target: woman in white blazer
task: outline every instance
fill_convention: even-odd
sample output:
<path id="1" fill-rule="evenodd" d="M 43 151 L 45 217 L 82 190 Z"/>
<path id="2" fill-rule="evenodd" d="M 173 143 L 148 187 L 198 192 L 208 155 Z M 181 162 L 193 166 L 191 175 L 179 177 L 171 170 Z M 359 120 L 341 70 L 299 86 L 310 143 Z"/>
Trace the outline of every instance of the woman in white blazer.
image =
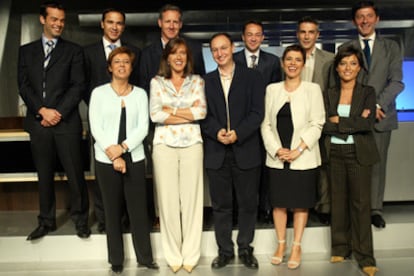
<path id="1" fill-rule="evenodd" d="M 293 209 L 294 215 L 294 232 L 293 243 L 290 257 L 288 261 L 288 268 L 295 269 L 300 266 L 301 256 L 301 241 L 308 217 L 308 209 L 314 207 L 316 200 L 316 187 L 317 169 L 321 162 L 318 142 L 325 119 L 325 115 L 322 92 L 318 84 L 302 81 L 300 76 L 306 60 L 305 50 L 300 45 L 293 45 L 286 48 L 282 58 L 282 65 L 286 77 L 285 81 L 268 85 L 266 90 L 265 105 L 265 117 L 261 127 L 262 135 L 267 155 L 266 160 L 266 165 L 269 169 L 270 200 L 273 207 L 273 214 L 278 242 L 278 247 L 272 258 L 272 264 L 278 265 L 282 263 L 286 248 L 286 233 L 287 209 Z"/>

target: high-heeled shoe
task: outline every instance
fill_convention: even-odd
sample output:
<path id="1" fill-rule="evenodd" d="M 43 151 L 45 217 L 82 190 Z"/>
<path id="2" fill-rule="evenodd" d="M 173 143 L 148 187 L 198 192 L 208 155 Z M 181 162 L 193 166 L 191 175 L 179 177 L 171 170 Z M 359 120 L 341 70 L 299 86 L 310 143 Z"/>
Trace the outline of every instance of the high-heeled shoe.
<path id="1" fill-rule="evenodd" d="M 371 276 L 375 276 L 376 272 L 380 271 L 379 270 L 377 267 L 373 266 L 365 266 L 367 267 L 363 267 L 362 270 L 366 275 Z"/>
<path id="2" fill-rule="evenodd" d="M 191 273 L 193 270 L 195 266 L 189 265 L 183 265 L 183 269 L 189 273 Z"/>
<path id="3" fill-rule="evenodd" d="M 293 242 L 292 249 L 292 251 L 289 259 L 287 263 L 288 270 L 289 269 L 296 269 L 300 266 L 301 262 L 301 243 L 297 242 Z M 299 248 L 297 249 L 299 254 L 299 258 L 297 258 L 293 259 L 292 257 L 294 253 L 294 247 L 295 247 Z"/>
<path id="4" fill-rule="evenodd" d="M 340 256 L 331 256 L 330 261 L 332 263 L 339 263 L 344 262 L 345 258 L 346 257 Z"/>
<path id="5" fill-rule="evenodd" d="M 170 266 L 171 270 L 175 273 L 176 273 L 180 270 L 182 266 L 181 265 L 179 266 Z"/>
<path id="6" fill-rule="evenodd" d="M 271 260 L 271 264 L 275 265 L 279 265 L 283 262 L 283 258 L 285 253 L 286 246 L 285 245 L 285 240 L 278 240 L 278 247 L 276 251 L 272 257 Z M 283 246 L 284 247 L 282 251 L 282 254 L 276 254 L 279 252 L 279 248 Z"/>

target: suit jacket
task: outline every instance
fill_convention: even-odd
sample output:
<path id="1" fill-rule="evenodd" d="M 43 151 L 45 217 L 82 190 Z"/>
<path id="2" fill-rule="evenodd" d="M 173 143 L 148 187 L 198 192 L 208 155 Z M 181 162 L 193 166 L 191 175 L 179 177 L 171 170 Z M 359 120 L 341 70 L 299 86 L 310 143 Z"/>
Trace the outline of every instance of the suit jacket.
<path id="1" fill-rule="evenodd" d="M 89 104 L 90 97 L 93 90 L 96 87 L 111 81 L 111 75 L 108 71 L 107 61 L 103 44 L 102 39 L 99 42 L 89 45 L 84 48 L 86 79 L 87 86 L 87 90 L 84 96 L 84 99 L 87 104 Z M 137 86 L 139 85 L 139 65 L 141 52 L 140 49 L 124 41 L 121 41 L 121 45 L 127 47 L 133 51 L 135 55 L 135 60 L 133 64 L 133 70 L 129 79 L 130 83 Z"/>
<path id="2" fill-rule="evenodd" d="M 337 110 L 340 97 L 340 88 L 334 87 L 327 90 L 324 94 L 324 98 L 326 113 L 326 122 L 322 131 L 326 134 L 325 140 L 325 144 L 327 151 L 327 157 L 329 160 L 329 151 L 331 143 L 331 137 L 334 136 L 346 140 L 349 135 L 353 135 L 357 160 L 362 165 L 372 165 L 379 161 L 379 155 L 373 133 L 373 129 L 375 120 L 376 104 L 374 88 L 357 83 L 354 89 L 351 104 L 350 117 L 340 117 L 338 125 L 329 121 L 329 117 L 338 115 Z M 364 109 L 370 109 L 370 114 L 368 118 L 360 117 Z"/>
<path id="3" fill-rule="evenodd" d="M 262 75 L 266 85 L 271 84 L 269 83 L 277 82 L 281 81 L 282 75 L 281 70 L 281 66 L 279 58 L 275 55 L 266 52 L 262 50 L 260 50 L 258 63 L 256 68 Z M 233 55 L 234 60 L 236 63 L 246 67 L 248 67 L 246 61 L 245 48 Z"/>
<path id="4" fill-rule="evenodd" d="M 292 116 L 293 130 L 290 149 L 294 149 L 298 147 L 302 140 L 307 145 L 307 149 L 301 154 L 301 156 L 291 163 L 290 169 L 295 170 L 305 170 L 315 168 L 321 164 L 321 160 L 318 142 L 322 131 L 322 127 L 325 121 L 325 116 L 322 92 L 317 84 L 310 82 L 302 81 L 301 85 L 294 92 L 289 95 L 284 91 L 284 82 L 275 83 L 267 86 L 265 100 L 265 116 L 261 126 L 261 131 L 265 148 L 267 153 L 266 160 L 266 167 L 281 169 L 285 166 L 276 155 L 277 151 L 282 148 L 282 144 L 279 133 L 277 129 L 277 116 L 280 110 L 289 99 Z"/>
<path id="5" fill-rule="evenodd" d="M 139 82 L 139 86 L 145 89 L 149 95 L 150 83 L 151 79 L 158 74 L 159 67 L 163 50 L 161 39 L 159 39 L 146 47 L 142 51 L 141 60 L 139 66 L 139 71 L 140 77 Z M 191 50 L 193 57 L 193 69 L 193 73 L 202 76 L 205 74 L 205 68 L 201 44 L 191 40 L 186 39 L 186 42 Z"/>
<path id="6" fill-rule="evenodd" d="M 319 84 L 320 87 L 322 91 L 323 91 L 328 88 L 333 84 L 334 84 L 334 80 L 331 78 L 332 76 L 330 73 L 331 68 L 333 65 L 334 55 L 333 53 L 316 48 L 315 55 L 315 61 L 313 73 L 312 82 Z"/>
<path id="7" fill-rule="evenodd" d="M 395 101 L 399 93 L 404 89 L 404 85 L 402 81 L 402 53 L 398 44 L 394 41 L 389 39 L 383 38 L 377 34 L 373 45 L 370 68 L 367 68 L 367 63 L 363 54 L 364 64 L 359 74 L 358 79 L 360 83 L 374 87 L 376 95 L 376 103 L 380 105 L 387 116 L 382 121 L 375 124 L 375 129 L 379 131 L 389 131 L 398 128 L 396 105 Z M 347 42 L 342 46 L 351 45 L 362 51 L 360 43 L 358 39 Z"/>
<path id="8" fill-rule="evenodd" d="M 60 38 L 52 51 L 50 60 L 45 70 L 43 69 L 44 53 L 43 47 L 41 39 L 19 47 L 18 70 L 18 78 L 19 92 L 27 107 L 27 114 L 25 120 L 25 130 L 32 134 L 38 129 L 43 128 L 38 120 L 36 120 L 36 116 L 41 107 L 53 108 L 59 111 L 62 115 L 62 119 L 56 126 L 49 128 L 53 131 L 60 133 L 68 133 L 81 132 L 82 129 L 80 116 L 78 110 L 78 106 L 85 88 L 84 60 L 82 48 L 78 45 Z M 46 86 L 45 91 L 47 96 L 43 99 L 43 73 Z"/>
<path id="9" fill-rule="evenodd" d="M 221 167 L 223 163 L 227 147 L 232 147 L 238 167 L 242 169 L 249 169 L 261 165 L 261 153 L 260 142 L 261 138 L 258 130 L 264 114 L 264 98 L 265 84 L 261 75 L 258 71 L 242 66 L 236 65 L 228 96 L 228 103 L 230 118 L 230 128 L 236 131 L 238 139 L 234 144 L 228 146 L 224 145 L 217 140 L 217 134 L 220 129 L 227 127 L 226 105 L 218 69 L 205 75 L 205 91 L 207 102 L 207 115 L 205 119 L 200 122 L 204 144 L 204 163 L 206 168 L 217 169 Z"/>

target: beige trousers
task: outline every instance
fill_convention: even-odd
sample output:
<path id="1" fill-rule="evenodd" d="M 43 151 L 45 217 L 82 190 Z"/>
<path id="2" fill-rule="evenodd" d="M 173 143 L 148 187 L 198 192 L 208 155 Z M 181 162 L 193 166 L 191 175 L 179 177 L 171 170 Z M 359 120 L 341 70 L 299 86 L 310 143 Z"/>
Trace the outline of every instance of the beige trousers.
<path id="1" fill-rule="evenodd" d="M 200 252 L 202 231 L 203 217 L 203 148 L 202 144 L 197 144 L 184 148 L 179 148 L 169 147 L 162 144 L 154 145 L 153 152 L 153 167 L 156 187 L 157 191 L 160 220 L 160 231 L 162 244 L 165 258 L 167 263 L 171 266 L 190 265 L 195 266 L 200 258 Z"/>

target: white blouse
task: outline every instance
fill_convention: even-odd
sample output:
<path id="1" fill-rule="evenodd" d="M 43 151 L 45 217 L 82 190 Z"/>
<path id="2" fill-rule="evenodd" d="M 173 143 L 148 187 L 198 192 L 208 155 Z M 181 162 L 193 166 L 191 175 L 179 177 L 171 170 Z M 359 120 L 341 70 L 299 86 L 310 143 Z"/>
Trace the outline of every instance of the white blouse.
<path id="1" fill-rule="evenodd" d="M 197 143 L 202 143 L 201 130 L 197 121 L 205 118 L 207 110 L 204 89 L 204 80 L 198 75 L 191 75 L 186 77 L 179 91 L 176 90 L 171 80 L 160 76 L 157 76 L 152 79 L 150 85 L 150 115 L 151 119 L 156 125 L 154 136 L 153 144 L 164 144 L 173 147 L 187 147 Z M 169 106 L 173 108 L 190 108 L 195 121 L 191 123 L 177 124 L 163 124 L 170 114 L 162 110 L 163 106 Z M 193 107 L 193 103 L 198 100 L 200 105 Z"/>

